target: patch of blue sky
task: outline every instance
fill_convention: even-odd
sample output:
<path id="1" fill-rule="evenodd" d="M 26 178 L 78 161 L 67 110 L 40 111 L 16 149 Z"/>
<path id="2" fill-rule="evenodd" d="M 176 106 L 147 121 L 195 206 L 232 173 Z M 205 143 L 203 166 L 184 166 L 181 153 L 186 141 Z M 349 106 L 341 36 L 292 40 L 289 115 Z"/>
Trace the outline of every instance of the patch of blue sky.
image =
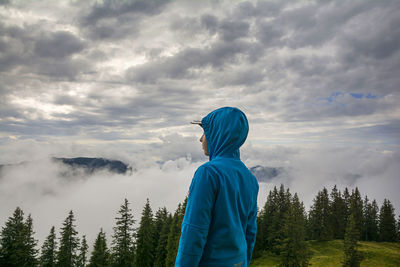
<path id="1" fill-rule="evenodd" d="M 350 95 L 354 98 L 358 98 L 359 99 L 363 98 L 364 94 L 362 93 L 350 93 Z"/>
<path id="2" fill-rule="evenodd" d="M 324 102 L 328 104 L 335 103 L 344 106 L 344 104 L 339 102 L 340 98 L 348 94 L 354 98 L 357 99 L 364 99 L 362 98 L 369 99 L 376 99 L 380 97 L 378 95 L 374 95 L 370 93 L 366 94 L 362 93 L 344 93 L 340 91 L 335 91 L 337 92 L 332 92 L 330 96 L 328 97 L 317 98 L 318 101 L 326 101 Z"/>
<path id="3" fill-rule="evenodd" d="M 337 92 L 330 93 L 332 94 L 329 97 L 325 98 L 329 103 L 336 102 L 339 97 L 343 97 L 344 95 L 344 93 L 339 91 Z"/>
<path id="4" fill-rule="evenodd" d="M 375 99 L 379 97 L 377 95 L 373 95 L 370 93 L 368 93 L 365 97 L 368 99 Z"/>
<path id="5" fill-rule="evenodd" d="M 360 99 L 364 98 L 369 99 L 375 99 L 379 97 L 376 95 L 374 95 L 370 93 L 366 94 L 360 93 L 350 93 L 350 95 L 354 98 Z"/>
<path id="6" fill-rule="evenodd" d="M 335 92 L 333 92 L 329 97 L 317 98 L 318 101 L 325 101 L 329 104 L 334 103 L 336 103 L 340 105 L 345 105 L 342 103 L 338 102 L 338 98 L 343 97 L 344 95 L 344 93 L 339 91 Z"/>

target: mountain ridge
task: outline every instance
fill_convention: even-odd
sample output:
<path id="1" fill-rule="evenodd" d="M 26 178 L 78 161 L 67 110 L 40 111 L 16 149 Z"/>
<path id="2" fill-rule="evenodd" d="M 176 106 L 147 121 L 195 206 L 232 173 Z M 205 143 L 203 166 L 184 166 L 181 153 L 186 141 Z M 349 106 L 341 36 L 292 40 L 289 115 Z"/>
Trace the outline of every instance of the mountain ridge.
<path id="1" fill-rule="evenodd" d="M 106 170 L 113 173 L 121 174 L 125 174 L 132 171 L 132 167 L 122 161 L 118 160 L 109 159 L 101 157 L 73 157 L 69 158 L 65 157 L 53 157 L 50 159 L 54 162 L 61 163 L 70 167 L 74 169 L 83 170 L 87 174 L 92 174 L 98 171 Z M 249 169 L 257 179 L 260 182 L 269 182 L 283 172 L 285 170 L 281 167 L 269 167 L 258 165 L 254 166 L 249 168 Z M 28 162 L 21 162 L 14 164 L 0 164 L 0 176 L 4 167 L 9 167 L 24 164 Z"/>

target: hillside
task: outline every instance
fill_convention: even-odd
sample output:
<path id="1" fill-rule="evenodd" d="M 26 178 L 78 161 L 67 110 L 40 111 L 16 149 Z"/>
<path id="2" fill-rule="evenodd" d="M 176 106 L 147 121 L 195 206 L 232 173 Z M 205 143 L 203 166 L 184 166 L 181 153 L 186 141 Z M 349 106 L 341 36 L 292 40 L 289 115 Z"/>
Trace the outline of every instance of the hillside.
<path id="1" fill-rule="evenodd" d="M 361 264 L 361 267 L 375 267 L 379 266 L 396 267 L 400 266 L 400 243 L 376 242 L 360 242 L 360 249 L 364 254 L 364 259 Z M 343 240 L 336 240 L 332 241 L 323 242 L 309 241 L 308 243 L 313 254 L 310 262 L 311 266 L 331 267 L 341 266 L 341 262 L 343 258 Z M 259 258 L 252 260 L 251 267 L 268 266 L 279 266 L 279 257 L 269 253 L 265 253 Z"/>
<path id="2" fill-rule="evenodd" d="M 121 161 L 117 160 L 112 160 L 101 158 L 75 157 L 77 158 L 53 158 L 53 160 L 62 162 L 64 164 L 69 166 L 73 168 L 80 168 L 84 170 L 88 175 L 96 171 L 105 169 L 111 172 L 122 174 L 126 173 L 131 168 L 127 164 Z"/>

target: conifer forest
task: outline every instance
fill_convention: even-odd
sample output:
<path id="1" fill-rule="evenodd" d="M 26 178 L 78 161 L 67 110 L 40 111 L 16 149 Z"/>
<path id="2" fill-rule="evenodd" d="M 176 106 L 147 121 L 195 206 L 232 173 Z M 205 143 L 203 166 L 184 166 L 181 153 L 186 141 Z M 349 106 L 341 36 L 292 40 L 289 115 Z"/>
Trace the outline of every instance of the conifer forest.
<path id="1" fill-rule="evenodd" d="M 88 244 L 84 233 L 78 233 L 76 228 L 74 211 L 69 211 L 60 229 L 51 228 L 47 237 L 40 245 L 34 237 L 34 214 L 26 216 L 21 208 L 17 207 L 1 229 L 0 238 L 0 266 L 50 266 L 70 267 L 99 266 L 120 266 L 157 267 L 174 266 L 179 243 L 181 225 L 186 207 L 187 198 L 179 204 L 172 214 L 164 207 L 153 212 L 148 198 L 141 214 L 141 218 L 133 218 L 130 203 L 126 198 L 117 211 L 111 240 L 107 240 L 105 232 L 100 228 L 94 244 Z M 296 193 L 292 193 L 282 185 L 278 188 L 274 187 L 269 193 L 265 205 L 259 208 L 257 223 L 257 236 L 252 258 L 258 258 L 265 250 L 280 256 L 282 266 L 308 266 L 311 253 L 306 241 L 311 240 L 324 241 L 339 239 L 344 241 L 344 253 L 343 266 L 359 266 L 364 256 L 357 250 L 357 241 L 400 242 L 400 217 L 396 219 L 393 205 L 386 198 L 380 207 L 375 200 L 370 200 L 367 196 L 363 197 L 357 188 L 350 190 L 346 188 L 341 192 L 335 185 L 329 193 L 325 187 L 317 193 L 308 212 Z"/>

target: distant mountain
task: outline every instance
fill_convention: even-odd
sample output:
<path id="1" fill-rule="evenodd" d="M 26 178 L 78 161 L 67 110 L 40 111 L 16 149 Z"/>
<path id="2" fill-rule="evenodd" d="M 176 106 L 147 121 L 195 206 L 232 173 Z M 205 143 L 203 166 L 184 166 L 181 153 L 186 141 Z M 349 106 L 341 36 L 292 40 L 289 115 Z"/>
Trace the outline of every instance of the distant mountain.
<path id="1" fill-rule="evenodd" d="M 251 167 L 250 170 L 260 183 L 261 182 L 268 182 L 272 180 L 272 179 L 276 177 L 281 173 L 282 173 L 284 169 L 281 167 L 276 168 L 274 167 L 265 167 L 258 165 L 257 166 Z"/>
<path id="2" fill-rule="evenodd" d="M 76 157 L 78 158 L 53 158 L 53 160 L 60 162 L 73 168 L 78 168 L 83 169 L 86 173 L 91 174 L 96 171 L 101 170 L 107 170 L 115 173 L 124 174 L 132 169 L 128 165 L 121 161 L 116 160 L 112 160 L 101 158 Z"/>
<path id="3" fill-rule="evenodd" d="M 133 170 L 128 164 L 118 160 L 113 160 L 102 158 L 77 157 L 73 158 L 61 158 L 53 157 L 52 160 L 66 165 L 74 170 L 73 172 L 69 172 L 61 173 L 61 175 L 66 176 L 73 176 L 78 175 L 83 172 L 87 174 L 92 174 L 97 171 L 106 170 L 115 173 L 124 174 Z M 285 170 L 281 167 L 266 167 L 259 165 L 250 168 L 250 170 L 259 182 L 269 182 Z M 23 162 L 16 164 L 12 164 L 0 165 L 0 177 L 3 168 L 18 165 L 22 165 L 28 162 Z"/>

